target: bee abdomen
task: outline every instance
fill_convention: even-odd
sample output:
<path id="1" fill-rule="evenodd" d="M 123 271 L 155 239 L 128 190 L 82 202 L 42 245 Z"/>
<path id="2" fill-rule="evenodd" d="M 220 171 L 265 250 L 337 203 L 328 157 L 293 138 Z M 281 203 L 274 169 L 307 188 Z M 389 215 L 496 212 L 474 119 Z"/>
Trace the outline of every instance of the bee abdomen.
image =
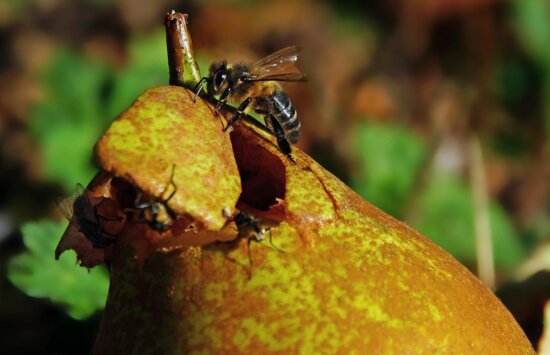
<path id="1" fill-rule="evenodd" d="M 280 124 L 285 132 L 287 137 L 292 144 L 297 143 L 300 133 L 300 123 L 297 117 L 297 113 L 291 102 L 289 97 L 284 92 L 280 91 L 276 91 L 271 95 L 271 99 L 273 103 L 273 108 L 274 110 L 273 114 Z"/>

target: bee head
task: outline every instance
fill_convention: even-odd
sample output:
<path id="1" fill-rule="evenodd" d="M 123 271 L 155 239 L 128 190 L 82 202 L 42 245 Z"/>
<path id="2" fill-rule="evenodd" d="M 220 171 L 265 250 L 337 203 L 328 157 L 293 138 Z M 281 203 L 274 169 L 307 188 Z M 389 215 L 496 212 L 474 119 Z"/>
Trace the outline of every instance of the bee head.
<path id="1" fill-rule="evenodd" d="M 227 65 L 225 61 L 220 61 L 212 64 L 210 68 L 210 79 L 208 82 L 207 90 L 210 95 L 216 95 L 220 94 L 227 88 L 228 84 L 228 70 Z"/>

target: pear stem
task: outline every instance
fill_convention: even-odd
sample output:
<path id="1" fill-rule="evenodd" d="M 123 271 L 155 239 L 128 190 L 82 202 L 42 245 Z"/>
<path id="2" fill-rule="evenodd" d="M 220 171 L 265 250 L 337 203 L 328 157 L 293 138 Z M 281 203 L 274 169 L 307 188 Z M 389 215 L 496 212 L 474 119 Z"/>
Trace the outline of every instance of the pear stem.
<path id="1" fill-rule="evenodd" d="M 201 76 L 194 57 L 191 37 L 188 30 L 187 23 L 188 15 L 172 11 L 165 14 L 166 41 L 167 43 L 169 74 L 169 85 L 181 86 L 191 88 L 200 80 Z"/>

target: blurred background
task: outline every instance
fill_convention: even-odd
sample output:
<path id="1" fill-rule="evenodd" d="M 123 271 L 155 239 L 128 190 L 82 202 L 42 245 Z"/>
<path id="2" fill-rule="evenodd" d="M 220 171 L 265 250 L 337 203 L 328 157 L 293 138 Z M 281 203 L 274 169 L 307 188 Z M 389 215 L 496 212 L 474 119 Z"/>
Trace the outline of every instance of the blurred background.
<path id="1" fill-rule="evenodd" d="M 304 49 L 304 68 L 311 82 L 284 85 L 299 113 L 304 132 L 298 145 L 374 205 L 417 229 L 451 253 L 498 294 L 537 348 L 543 329 L 544 306 L 550 294 L 550 226 L 550 4 L 543 0 L 504 0 L 280 1 L 229 0 L 189 1 L 163 0 L 3 0 L 0 4 L 0 278 L 0 353 L 88 353 L 92 347 L 108 288 L 108 271 L 99 267 L 90 271 L 77 267 L 74 254 L 66 253 L 57 263 L 52 254 L 66 224 L 55 208 L 55 198 L 73 193 L 77 181 L 85 185 L 97 171 L 91 160 L 92 147 L 104 129 L 145 89 L 169 82 L 162 15 L 172 9 L 190 14 L 190 27 L 196 54 L 204 75 L 211 61 L 221 58 L 253 61 L 286 46 L 301 45 Z"/>

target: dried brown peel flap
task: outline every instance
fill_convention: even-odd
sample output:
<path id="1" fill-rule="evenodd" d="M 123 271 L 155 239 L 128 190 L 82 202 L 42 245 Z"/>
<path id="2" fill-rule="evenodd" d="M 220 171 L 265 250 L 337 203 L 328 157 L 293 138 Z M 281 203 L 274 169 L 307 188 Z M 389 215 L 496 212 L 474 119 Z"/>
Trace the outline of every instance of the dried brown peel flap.
<path id="1" fill-rule="evenodd" d="M 85 190 L 86 197 L 90 202 L 91 209 L 86 213 L 94 213 L 94 208 L 99 216 L 104 217 L 102 228 L 111 235 L 116 235 L 122 231 L 126 222 L 125 217 L 118 207 L 118 203 L 114 201 L 119 199 L 116 189 L 113 188 L 113 176 L 104 172 L 100 172 L 94 178 Z M 91 241 L 80 231 L 78 217 L 73 215 L 55 251 L 55 256 L 57 260 L 62 253 L 68 250 L 74 250 L 77 255 L 77 259 L 80 265 L 86 267 L 90 268 L 110 260 L 112 249 L 112 245 L 105 248 L 94 248 Z"/>
<path id="2" fill-rule="evenodd" d="M 179 215 L 189 215 L 210 230 L 220 230 L 227 222 L 221 211 L 228 207 L 232 212 L 241 192 L 241 182 L 228 134 L 222 131 L 222 120 L 214 116 L 211 108 L 202 100 L 193 103 L 192 93 L 180 87 L 172 86 L 164 86 L 151 89 L 139 96 L 132 106 L 116 119 L 94 148 L 100 166 L 115 176 L 123 178 L 146 193 L 160 200 L 167 197 L 172 188 L 169 184 L 172 171 L 174 168 L 173 182 L 176 188 L 176 194 L 167 202 L 170 209 Z"/>
<path id="3" fill-rule="evenodd" d="M 110 248 L 106 249 L 94 248 L 92 244 L 78 229 L 78 225 L 75 221 L 71 220 L 60 241 L 55 251 L 56 260 L 60 257 L 62 253 L 68 250 L 73 250 L 76 252 L 78 264 L 81 266 L 89 268 L 103 264 L 110 259 L 106 255 L 110 255 Z"/>

